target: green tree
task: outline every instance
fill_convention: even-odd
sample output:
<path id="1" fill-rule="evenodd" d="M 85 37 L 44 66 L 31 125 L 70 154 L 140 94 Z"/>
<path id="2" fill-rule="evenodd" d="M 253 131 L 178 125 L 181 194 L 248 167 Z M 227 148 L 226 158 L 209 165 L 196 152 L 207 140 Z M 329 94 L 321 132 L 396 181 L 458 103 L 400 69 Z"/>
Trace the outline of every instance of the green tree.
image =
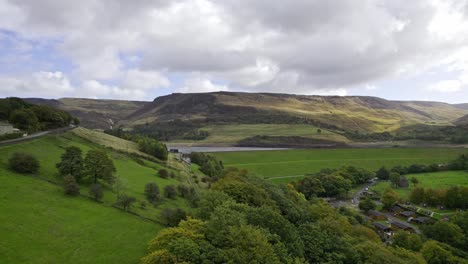
<path id="1" fill-rule="evenodd" d="M 394 186 L 392 187 L 398 188 L 400 184 L 401 176 L 400 174 L 396 172 L 391 172 L 393 173 L 390 173 L 389 179 L 391 183 Z"/>
<path id="2" fill-rule="evenodd" d="M 107 182 L 112 183 L 114 182 L 114 177 L 113 173 L 117 171 L 116 170 L 112 160 L 107 156 L 106 152 L 99 150 L 90 150 L 86 155 L 84 162 L 84 175 L 92 178 L 94 183 L 97 183 L 98 179 L 102 179 Z"/>
<path id="3" fill-rule="evenodd" d="M 367 213 L 368 211 L 373 210 L 377 207 L 376 206 L 375 202 L 370 199 L 371 198 L 367 198 L 365 199 L 360 201 L 359 204 L 359 209 L 362 210 Z"/>
<path id="4" fill-rule="evenodd" d="M 78 184 L 73 176 L 69 175 L 65 176 L 64 177 L 64 183 L 63 183 L 65 194 L 72 196 L 76 196 L 80 194 L 80 189 Z"/>
<path id="5" fill-rule="evenodd" d="M 455 263 L 452 261 L 453 257 L 451 253 L 440 246 L 434 241 L 427 241 L 423 246 L 421 252 L 423 256 L 426 260 L 428 264 L 446 264 Z"/>
<path id="6" fill-rule="evenodd" d="M 416 187 L 418 188 L 413 189 L 410 194 L 410 201 L 415 204 L 420 204 L 424 202 L 425 196 L 425 189 L 421 187 Z"/>
<path id="7" fill-rule="evenodd" d="M 147 183 L 145 186 L 145 188 L 144 193 L 146 198 L 149 202 L 153 204 L 160 201 L 161 197 L 160 195 L 160 191 L 158 185 L 155 183 Z"/>
<path id="8" fill-rule="evenodd" d="M 169 174 L 167 170 L 165 169 L 160 169 L 158 172 L 159 177 L 164 178 L 162 179 L 167 179 L 169 176 Z"/>
<path id="9" fill-rule="evenodd" d="M 89 193 L 95 201 L 99 201 L 102 200 L 103 194 L 103 190 L 101 185 L 99 184 L 93 184 L 90 186 Z"/>
<path id="10" fill-rule="evenodd" d="M 131 196 L 129 196 L 126 194 L 121 194 L 117 199 L 117 205 L 120 206 L 126 211 L 130 210 L 131 206 L 136 202 L 136 198 Z"/>
<path id="11" fill-rule="evenodd" d="M 19 152 L 15 152 L 10 158 L 8 162 L 9 166 L 10 169 L 16 172 L 29 174 L 30 173 L 35 173 L 39 170 L 40 164 L 39 166 L 39 161 L 33 156 L 27 153 Z"/>
<path id="12" fill-rule="evenodd" d="M 10 123 L 17 128 L 28 131 L 29 132 L 34 132 L 40 129 L 39 122 L 38 118 L 36 116 L 32 110 L 28 109 L 20 109 L 11 113 L 9 120 Z"/>
<path id="13" fill-rule="evenodd" d="M 411 177 L 410 181 L 413 185 L 413 187 L 416 187 L 417 184 L 419 184 L 419 180 L 415 177 L 413 177 L 415 176 Z"/>
<path id="14" fill-rule="evenodd" d="M 464 238 L 464 234 L 462 229 L 458 225 L 448 222 L 440 220 L 431 225 L 427 225 L 421 226 L 421 230 L 423 231 L 424 235 L 431 239 L 433 239 L 456 247 L 462 245 Z"/>
<path id="15" fill-rule="evenodd" d="M 388 180 L 390 176 L 390 172 L 385 167 L 381 167 L 376 173 L 376 177 L 380 179 L 381 180 Z"/>
<path id="16" fill-rule="evenodd" d="M 71 175 L 75 177 L 78 182 L 81 180 L 84 164 L 82 153 L 81 149 L 74 146 L 65 148 L 65 152 L 61 157 L 61 161 L 58 163 L 56 165 L 61 175 Z"/>
<path id="17" fill-rule="evenodd" d="M 411 234 L 407 232 L 403 231 L 398 231 L 393 237 L 393 244 L 391 245 L 400 247 L 417 252 L 421 250 L 423 243 L 422 239 L 421 239 L 420 235 L 416 234 Z"/>
<path id="18" fill-rule="evenodd" d="M 382 196 L 381 200 L 384 206 L 384 208 L 389 208 L 397 203 L 399 199 L 399 195 L 396 192 L 389 188 L 387 188 L 384 192 Z"/>
<path id="19" fill-rule="evenodd" d="M 177 191 L 175 186 L 173 185 L 168 185 L 164 187 L 164 197 L 171 199 L 175 199 L 177 195 Z"/>
<path id="20" fill-rule="evenodd" d="M 185 211 L 179 208 L 164 208 L 161 212 L 160 216 L 165 225 L 170 227 L 177 226 L 181 220 L 186 220 L 187 216 Z"/>
<path id="21" fill-rule="evenodd" d="M 325 190 L 319 178 L 315 177 L 306 177 L 298 183 L 296 187 L 298 191 L 304 194 L 307 199 L 309 199 L 313 197 L 316 197 L 325 192 Z"/>

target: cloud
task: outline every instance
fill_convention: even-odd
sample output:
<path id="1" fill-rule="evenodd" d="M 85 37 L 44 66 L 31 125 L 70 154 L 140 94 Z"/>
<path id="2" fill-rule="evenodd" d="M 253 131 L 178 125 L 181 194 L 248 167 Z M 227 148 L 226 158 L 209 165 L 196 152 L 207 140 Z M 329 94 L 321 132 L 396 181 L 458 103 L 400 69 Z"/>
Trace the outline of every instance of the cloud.
<path id="1" fill-rule="evenodd" d="M 455 0 L 411 1 L 396 0 L 366 1 L 342 0 L 297 0 L 286 3 L 282 0 L 179 0 L 175 1 L 161 0 L 122 1 L 108 0 L 97 1 L 89 0 L 74 1 L 0 0 L 0 29 L 12 31 L 27 39 L 44 39 L 58 41 L 54 51 L 69 59 L 74 67 L 66 72 L 57 64 L 59 70 L 76 79 L 82 96 L 93 96 L 93 90 L 84 87 L 101 84 L 103 93 L 98 96 L 143 98 L 156 89 L 165 88 L 186 92 L 220 90 L 232 90 L 312 94 L 335 93 L 344 94 L 349 88 L 360 87 L 366 93 L 368 84 L 405 75 L 418 74 L 440 66 L 447 68 L 456 64 L 461 65 L 460 58 L 453 55 L 468 45 L 468 23 L 467 6 Z M 175 73 L 182 79 L 172 83 L 164 76 Z M 124 58 L 139 58 L 131 61 Z"/>
<path id="2" fill-rule="evenodd" d="M 215 84 L 206 77 L 202 76 L 197 76 L 186 79 L 184 82 L 184 85 L 176 90 L 176 92 L 185 93 L 194 93 L 198 92 L 202 93 L 209 92 L 224 91 L 228 91 L 228 87 L 223 85 L 219 85 Z"/>
<path id="3" fill-rule="evenodd" d="M 11 95 L 27 97 L 35 96 L 39 90 L 41 95 L 47 97 L 53 97 L 68 94 L 74 90 L 70 83 L 69 79 L 61 72 L 48 72 L 42 71 L 33 73 L 32 75 L 26 78 L 22 78 L 0 77 L 0 94 L 6 96 L 11 96 Z"/>
<path id="4" fill-rule="evenodd" d="M 428 86 L 427 90 L 436 92 L 447 93 L 451 93 L 459 91 L 462 89 L 463 83 L 459 80 L 444 80 Z"/>

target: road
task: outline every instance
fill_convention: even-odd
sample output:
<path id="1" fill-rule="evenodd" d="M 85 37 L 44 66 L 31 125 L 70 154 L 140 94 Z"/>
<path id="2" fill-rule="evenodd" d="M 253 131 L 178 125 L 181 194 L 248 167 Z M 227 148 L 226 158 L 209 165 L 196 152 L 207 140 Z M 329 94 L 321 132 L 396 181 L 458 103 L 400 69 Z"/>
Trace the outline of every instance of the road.
<path id="1" fill-rule="evenodd" d="M 55 133 L 59 133 L 67 131 L 72 129 L 74 128 L 67 127 L 65 128 L 59 128 L 59 129 L 43 131 L 36 133 L 23 137 L 15 139 L 9 140 L 4 141 L 0 142 L 0 146 L 4 146 L 14 144 L 21 142 L 29 141 L 30 140 L 44 136 L 48 134 Z"/>

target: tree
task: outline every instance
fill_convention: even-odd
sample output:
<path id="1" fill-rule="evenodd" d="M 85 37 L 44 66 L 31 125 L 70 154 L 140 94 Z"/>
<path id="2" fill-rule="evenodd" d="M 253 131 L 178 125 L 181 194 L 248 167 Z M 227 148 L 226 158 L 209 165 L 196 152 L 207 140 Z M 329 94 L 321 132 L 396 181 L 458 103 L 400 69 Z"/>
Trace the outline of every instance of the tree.
<path id="1" fill-rule="evenodd" d="M 433 239 L 456 247 L 460 245 L 463 241 L 464 237 L 463 230 L 457 225 L 449 222 L 443 221 L 438 221 L 431 225 L 427 225 L 421 226 L 421 230 L 423 231 L 424 235 L 431 239 Z"/>
<path id="2" fill-rule="evenodd" d="M 417 184 L 419 184 L 419 180 L 415 177 L 413 177 L 415 176 L 411 177 L 410 181 L 413 185 L 413 187 L 416 187 Z"/>
<path id="3" fill-rule="evenodd" d="M 173 208 L 164 208 L 161 213 L 161 217 L 166 226 L 170 226 L 171 227 L 176 226 L 180 223 L 179 222 L 186 219 L 186 212 L 183 210 L 179 208 L 171 209 Z"/>
<path id="4" fill-rule="evenodd" d="M 299 182 L 296 187 L 299 192 L 303 193 L 306 198 L 309 199 L 313 197 L 317 197 L 321 194 L 325 192 L 325 190 L 319 178 L 315 177 L 306 177 Z"/>
<path id="5" fill-rule="evenodd" d="M 102 199 L 103 195 L 103 190 L 101 185 L 99 184 L 93 184 L 90 186 L 89 193 L 93 198 L 96 201 L 100 201 Z"/>
<path id="6" fill-rule="evenodd" d="M 384 192 L 382 196 L 381 200 L 384 206 L 384 208 L 389 208 L 395 204 L 399 199 L 399 197 L 397 193 L 391 189 L 389 188 L 387 188 Z"/>
<path id="7" fill-rule="evenodd" d="M 18 173 L 25 173 L 27 174 L 32 173 L 36 173 L 40 167 L 39 162 L 35 157 L 29 154 L 21 152 L 15 152 L 11 157 L 9 160 L 9 168 L 14 171 Z"/>
<path id="8" fill-rule="evenodd" d="M 367 198 L 359 202 L 359 209 L 362 210 L 367 213 L 368 211 L 373 210 L 377 207 L 376 206 L 375 202 L 370 199 L 371 198 Z"/>
<path id="9" fill-rule="evenodd" d="M 376 173 L 376 177 L 380 179 L 381 180 L 388 180 L 390 176 L 390 172 L 384 167 L 381 167 Z"/>
<path id="10" fill-rule="evenodd" d="M 164 197 L 171 199 L 175 199 L 177 195 L 177 193 L 176 189 L 174 185 L 168 185 L 164 187 Z"/>
<path id="11" fill-rule="evenodd" d="M 389 179 L 392 185 L 396 188 L 398 188 L 400 184 L 401 176 L 399 173 L 393 172 L 391 173 L 390 174 Z"/>
<path id="12" fill-rule="evenodd" d="M 113 174 L 116 170 L 112 160 L 107 156 L 106 152 L 99 150 L 90 150 L 86 155 L 84 162 L 84 174 L 89 177 L 90 176 L 96 184 L 98 179 L 102 179 L 107 182 L 112 183 L 114 182 L 114 178 Z"/>
<path id="13" fill-rule="evenodd" d="M 64 177 L 64 188 L 65 194 L 72 196 L 76 196 L 80 194 L 79 186 L 76 181 L 74 177 L 70 175 L 68 175 Z"/>
<path id="14" fill-rule="evenodd" d="M 397 246 L 400 247 L 417 252 L 419 252 L 422 247 L 423 243 L 422 239 L 421 238 L 418 234 L 411 234 L 407 232 L 403 231 L 398 231 L 393 237 L 393 246 Z"/>
<path id="15" fill-rule="evenodd" d="M 39 130 L 39 121 L 38 119 L 32 110 L 28 109 L 20 109 L 11 113 L 9 120 L 10 123 L 17 128 L 31 132 L 35 132 L 35 131 Z"/>
<path id="16" fill-rule="evenodd" d="M 155 203 L 159 201 L 160 201 L 161 197 L 160 196 L 160 191 L 158 185 L 155 183 L 147 183 L 145 186 L 145 188 L 144 192 L 145 196 L 149 202 L 154 204 Z"/>
<path id="17" fill-rule="evenodd" d="M 122 194 L 118 197 L 117 201 L 117 205 L 122 207 L 125 210 L 123 211 L 128 211 L 136 200 L 135 198 L 126 194 Z"/>
<path id="18" fill-rule="evenodd" d="M 317 130 L 317 134 L 321 134 L 322 132 L 322 131 L 319 127 Z"/>
<path id="19" fill-rule="evenodd" d="M 440 246 L 439 246 L 437 242 L 433 241 L 427 241 L 423 246 L 421 252 L 423 256 L 426 260 L 428 264 L 443 264 L 454 263 L 451 261 L 453 257 L 451 253 Z"/>
<path id="20" fill-rule="evenodd" d="M 410 194 L 410 201 L 415 204 L 420 204 L 424 202 L 425 196 L 425 192 L 424 188 L 420 187 L 416 187 L 418 188 L 413 189 Z"/>
<path id="21" fill-rule="evenodd" d="M 58 163 L 56 165 L 61 175 L 70 175 L 74 176 L 78 183 L 81 179 L 83 169 L 83 165 L 84 161 L 83 162 L 82 152 L 80 148 L 73 146 L 65 148 L 65 153 L 61 157 L 61 161 Z"/>
<path id="22" fill-rule="evenodd" d="M 165 169 L 160 169 L 158 172 L 159 177 L 164 178 L 162 179 L 167 179 L 169 176 L 169 174 L 167 170 Z"/>

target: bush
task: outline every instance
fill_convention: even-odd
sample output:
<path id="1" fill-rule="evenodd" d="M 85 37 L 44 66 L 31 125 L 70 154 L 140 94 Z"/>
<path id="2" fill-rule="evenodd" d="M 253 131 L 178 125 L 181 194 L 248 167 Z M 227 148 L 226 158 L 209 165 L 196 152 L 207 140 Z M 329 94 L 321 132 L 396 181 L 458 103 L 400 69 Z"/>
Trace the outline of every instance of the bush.
<path id="1" fill-rule="evenodd" d="M 161 213 L 161 218 L 162 218 L 165 225 L 171 227 L 176 226 L 178 225 L 180 221 L 185 220 L 187 216 L 185 211 L 179 208 L 173 209 L 169 208 L 165 208 Z"/>
<path id="2" fill-rule="evenodd" d="M 93 198 L 94 200 L 99 201 L 102 199 L 103 195 L 103 190 L 101 185 L 99 184 L 93 184 L 90 186 L 89 193 Z"/>
<path id="3" fill-rule="evenodd" d="M 187 185 L 182 185 L 178 185 L 177 188 L 179 195 L 184 198 L 188 198 L 192 196 L 194 192 L 194 188 L 186 186 Z"/>
<path id="4" fill-rule="evenodd" d="M 145 188 L 144 193 L 146 198 L 149 202 L 154 204 L 155 203 L 159 201 L 160 201 L 160 191 L 158 185 L 155 183 L 147 183 L 145 186 Z"/>
<path id="5" fill-rule="evenodd" d="M 175 185 L 168 185 L 164 187 L 164 197 L 171 199 L 175 199 L 177 195 L 177 192 L 175 187 L 173 186 Z"/>
<path id="6" fill-rule="evenodd" d="M 9 160 L 9 168 L 14 171 L 20 173 L 36 173 L 40 167 L 39 162 L 35 157 L 29 154 L 20 152 L 15 152 Z"/>
<path id="7" fill-rule="evenodd" d="M 76 196 L 80 194 L 79 186 L 76 181 L 75 177 L 71 176 L 72 175 L 68 175 L 64 177 L 64 188 L 65 194 L 72 196 Z"/>
<path id="8" fill-rule="evenodd" d="M 164 178 L 162 179 L 167 179 L 169 176 L 169 174 L 167 170 L 165 169 L 160 169 L 158 172 L 159 177 Z"/>
<path id="9" fill-rule="evenodd" d="M 128 211 L 136 200 L 137 199 L 131 196 L 125 195 L 127 194 L 123 194 L 119 196 L 117 200 L 117 205 L 122 207 L 125 211 Z"/>

